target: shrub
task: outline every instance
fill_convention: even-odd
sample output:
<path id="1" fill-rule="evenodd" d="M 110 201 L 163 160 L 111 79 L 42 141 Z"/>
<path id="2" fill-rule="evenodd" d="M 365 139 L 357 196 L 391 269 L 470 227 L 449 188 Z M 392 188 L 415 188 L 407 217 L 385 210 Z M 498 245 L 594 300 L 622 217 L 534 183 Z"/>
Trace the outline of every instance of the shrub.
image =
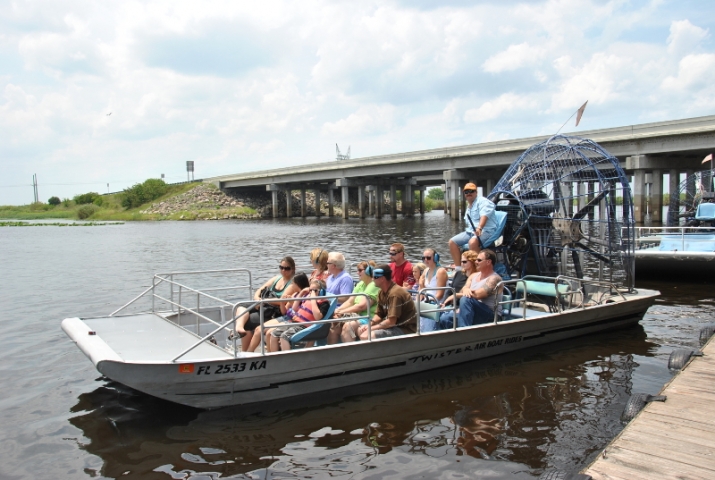
<path id="1" fill-rule="evenodd" d="M 63 206 L 67 207 L 71 206 L 70 205 L 71 200 L 68 198 L 64 198 L 62 201 Z"/>
<path id="2" fill-rule="evenodd" d="M 97 196 L 93 201 L 92 203 L 97 206 L 101 207 L 104 203 L 104 200 L 102 196 Z"/>
<path id="3" fill-rule="evenodd" d="M 99 197 L 99 194 L 95 192 L 90 192 L 75 196 L 73 199 L 77 205 L 90 204 L 94 202 L 95 198 Z"/>
<path id="4" fill-rule="evenodd" d="M 86 219 L 92 216 L 98 209 L 98 207 L 92 204 L 85 204 L 80 207 L 77 211 L 77 215 L 78 219 Z"/>
<path id="5" fill-rule="evenodd" d="M 53 196 L 49 198 L 47 203 L 54 206 L 59 205 L 61 202 L 59 198 L 60 197 Z"/>
<path id="6" fill-rule="evenodd" d="M 162 179 L 149 179 L 141 184 L 136 184 L 130 188 L 123 189 L 121 205 L 127 209 L 134 208 L 151 201 L 165 194 L 167 190 L 167 185 Z"/>

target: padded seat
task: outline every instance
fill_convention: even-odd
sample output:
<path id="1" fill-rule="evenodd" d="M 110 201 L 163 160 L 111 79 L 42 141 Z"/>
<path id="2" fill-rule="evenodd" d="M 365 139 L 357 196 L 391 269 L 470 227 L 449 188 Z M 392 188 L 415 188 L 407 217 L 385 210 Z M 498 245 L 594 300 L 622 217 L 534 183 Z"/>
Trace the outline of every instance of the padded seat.
<path id="1" fill-rule="evenodd" d="M 507 220 L 507 212 L 497 210 L 494 212 L 496 219 L 497 227 L 493 235 L 483 242 L 483 248 L 488 248 L 492 247 L 495 242 L 502 236 Z"/>
<path id="2" fill-rule="evenodd" d="M 327 322 L 320 324 L 313 324 L 293 335 L 290 339 L 291 347 L 300 342 L 325 340 L 329 333 L 332 323 Z M 330 300 L 330 305 L 324 319 L 330 319 L 333 315 L 338 305 L 336 296 Z"/>
<path id="3" fill-rule="evenodd" d="M 695 216 L 695 219 L 699 221 L 711 221 L 715 220 L 715 203 L 701 203 L 697 208 Z"/>

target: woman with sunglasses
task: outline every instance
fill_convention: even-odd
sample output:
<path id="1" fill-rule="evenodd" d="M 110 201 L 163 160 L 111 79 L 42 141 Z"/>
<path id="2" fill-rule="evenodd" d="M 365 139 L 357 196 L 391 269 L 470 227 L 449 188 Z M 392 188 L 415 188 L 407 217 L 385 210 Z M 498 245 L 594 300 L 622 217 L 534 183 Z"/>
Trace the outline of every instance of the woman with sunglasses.
<path id="1" fill-rule="evenodd" d="M 419 289 L 429 289 L 425 292 L 435 297 L 439 301 L 444 297 L 445 291 L 437 288 L 447 286 L 448 275 L 446 269 L 439 265 L 439 257 L 435 249 L 428 248 L 423 251 L 422 259 L 426 266 L 426 268 L 419 280 Z"/>
<path id="2" fill-rule="evenodd" d="M 310 280 L 317 279 L 326 282 L 329 275 L 328 268 L 328 252 L 320 248 L 316 248 L 311 251 L 310 257 L 311 265 L 314 269 L 310 274 L 309 278 Z"/>
<path id="3" fill-rule="evenodd" d="M 468 277 L 477 271 L 477 262 L 478 254 L 470 250 L 463 252 L 461 259 L 461 269 L 456 272 L 452 280 L 452 288 L 454 293 L 446 297 L 440 306 L 447 307 L 453 304 L 458 306 L 459 302 L 462 297 L 462 290 L 466 284 Z M 445 311 L 440 314 L 439 329 L 448 329 L 453 327 L 454 311 Z"/>
<path id="4" fill-rule="evenodd" d="M 373 271 L 376 267 L 376 263 L 374 260 L 358 262 L 357 269 L 359 277 L 359 281 L 353 289 L 353 294 L 362 293 L 366 294 L 369 298 L 370 306 L 369 313 L 367 308 L 368 298 L 364 296 L 355 296 L 353 302 L 348 301 L 336 309 L 334 318 L 354 316 L 368 317 L 364 319 L 348 321 L 344 323 L 335 323 L 331 329 L 328 339 L 328 344 L 332 344 L 337 343 L 339 337 L 344 342 L 356 341 L 357 337 L 357 332 L 359 325 L 366 325 L 369 320 L 373 317 L 377 308 L 377 302 L 380 290 L 373 281 L 372 275 Z"/>
<path id="5" fill-rule="evenodd" d="M 280 298 L 289 298 L 295 295 L 301 289 L 292 282 L 295 274 L 295 263 L 291 256 L 286 256 L 281 261 L 278 268 L 280 273 L 267 281 L 254 293 L 254 301 L 269 297 Z M 254 329 L 260 325 L 260 310 L 257 306 L 248 311 L 242 307 L 238 308 L 236 322 L 236 333 L 241 337 L 242 351 L 246 351 L 250 347 Z M 275 303 L 267 303 L 264 309 L 264 321 L 284 315 L 288 307 L 288 302 L 277 302 Z M 268 305 L 275 307 L 266 309 Z M 260 337 L 255 342 L 258 344 Z"/>

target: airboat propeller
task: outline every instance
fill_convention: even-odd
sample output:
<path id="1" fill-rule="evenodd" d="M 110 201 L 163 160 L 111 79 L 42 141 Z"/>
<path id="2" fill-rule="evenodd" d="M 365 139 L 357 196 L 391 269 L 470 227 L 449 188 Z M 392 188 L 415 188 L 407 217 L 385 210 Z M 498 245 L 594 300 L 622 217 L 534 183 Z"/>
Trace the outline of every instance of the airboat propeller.
<path id="1" fill-rule="evenodd" d="M 582 278 L 603 279 L 632 286 L 634 235 L 633 208 L 628 180 L 617 159 L 591 140 L 561 135 L 557 135 L 526 150 L 507 171 L 488 197 L 497 204 L 497 209 L 507 212 L 508 218 L 502 257 L 511 273 L 517 276 L 529 273 L 549 276 L 566 275 Z"/>

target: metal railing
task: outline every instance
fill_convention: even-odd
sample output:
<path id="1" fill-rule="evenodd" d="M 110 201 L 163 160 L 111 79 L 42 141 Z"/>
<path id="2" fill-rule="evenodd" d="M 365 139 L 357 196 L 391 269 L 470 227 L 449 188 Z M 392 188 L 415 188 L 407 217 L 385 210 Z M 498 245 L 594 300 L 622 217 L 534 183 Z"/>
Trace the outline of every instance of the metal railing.
<path id="1" fill-rule="evenodd" d="M 675 226 L 671 227 L 635 227 L 635 239 L 636 249 L 642 249 L 654 247 L 660 245 L 662 239 L 662 235 L 675 236 L 680 236 L 681 246 L 681 250 L 685 250 L 685 243 L 688 234 L 711 234 L 715 233 L 715 228 L 711 227 L 700 227 Z"/>

